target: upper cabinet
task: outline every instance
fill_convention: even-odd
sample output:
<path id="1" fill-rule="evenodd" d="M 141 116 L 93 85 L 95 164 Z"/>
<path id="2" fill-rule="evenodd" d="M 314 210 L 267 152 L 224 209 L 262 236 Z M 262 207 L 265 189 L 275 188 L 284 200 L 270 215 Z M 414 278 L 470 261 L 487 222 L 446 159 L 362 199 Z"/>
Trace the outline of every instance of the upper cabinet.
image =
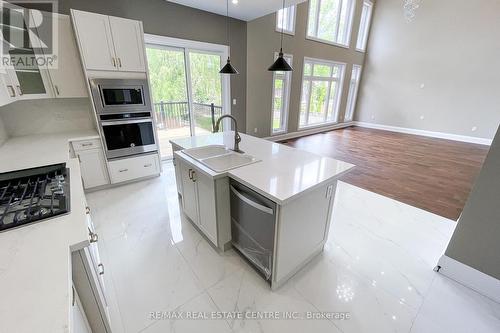
<path id="1" fill-rule="evenodd" d="M 50 89 L 50 81 L 45 63 L 39 60 L 40 53 L 35 53 L 35 49 L 40 49 L 39 40 L 31 37 L 32 32 L 26 27 L 30 27 L 30 16 L 25 15 L 18 7 L 2 1 L 2 7 L 1 11 L 2 19 L 2 28 L 3 56 L 9 56 L 11 60 L 7 63 L 3 62 L 3 80 L 9 95 L 16 99 L 23 99 L 46 98 L 52 97 L 52 92 Z M 10 100 L 5 100 L 2 105 L 12 101 Z"/>
<path id="2" fill-rule="evenodd" d="M 114 17 L 93 13 L 71 10 L 76 33 L 82 55 L 84 66 L 87 70 L 122 71 L 129 72 L 146 72 L 142 23 L 138 21 Z"/>
<path id="3" fill-rule="evenodd" d="M 50 13 L 42 13 L 44 19 L 50 19 L 54 20 L 54 26 L 58 26 L 58 32 L 52 36 L 57 36 L 57 57 L 53 65 L 47 68 L 52 86 L 53 94 L 56 98 L 72 98 L 87 97 L 88 93 L 77 47 L 71 25 L 70 16 Z M 37 29 L 41 40 L 48 40 L 51 36 L 52 32 L 47 25 L 42 25 Z"/>

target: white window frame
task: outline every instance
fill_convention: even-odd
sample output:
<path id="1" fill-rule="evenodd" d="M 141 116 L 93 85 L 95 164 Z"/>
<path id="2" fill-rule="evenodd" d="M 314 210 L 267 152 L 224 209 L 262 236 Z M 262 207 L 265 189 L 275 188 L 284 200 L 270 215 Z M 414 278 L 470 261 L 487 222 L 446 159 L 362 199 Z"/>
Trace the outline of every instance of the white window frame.
<path id="1" fill-rule="evenodd" d="M 370 30 L 371 22 L 373 11 L 373 2 L 369 0 L 363 0 L 362 14 L 360 22 L 356 44 L 356 50 L 360 52 L 366 52 L 367 43 Z M 364 11 L 367 10 L 367 12 Z"/>
<path id="2" fill-rule="evenodd" d="M 344 80 L 346 67 L 346 63 L 321 59 L 306 57 L 304 57 L 303 68 L 303 73 L 301 85 L 301 91 L 297 125 L 298 123 L 298 130 L 304 130 L 312 128 L 335 124 L 339 122 L 340 109 L 340 105 L 342 97 Z M 312 81 L 329 81 L 326 101 L 327 105 L 324 122 L 320 123 L 308 124 L 307 120 L 305 125 L 301 125 L 300 119 L 301 115 L 302 98 L 304 93 L 304 83 L 306 79 L 309 81 L 309 94 L 306 108 L 308 115 L 310 106 Z M 314 64 L 333 66 L 340 66 L 340 73 L 339 78 L 316 76 L 314 76 Z M 328 121 L 329 108 L 328 110 L 332 82 L 338 82 L 338 89 L 333 111 L 335 115 L 332 120 Z M 307 63 L 311 64 L 311 75 L 306 75 L 304 70 Z"/>
<path id="3" fill-rule="evenodd" d="M 362 65 L 354 65 L 351 72 L 351 76 L 350 80 L 348 97 L 347 101 L 345 114 L 344 118 L 344 122 L 349 122 L 353 120 L 354 112 L 356 107 L 357 99 L 362 71 Z M 354 71 L 357 67 L 358 71 L 357 72 L 357 77 L 353 77 Z"/>
<path id="4" fill-rule="evenodd" d="M 271 108 L 271 135 L 277 135 L 287 133 L 288 129 L 289 106 L 290 104 L 291 82 L 292 78 L 292 70 L 287 72 L 273 72 Z M 275 131 L 273 127 L 274 119 L 274 109 L 275 87 L 275 82 L 278 75 L 283 76 L 283 91 L 282 100 L 283 98 L 281 114 L 282 112 L 282 126 L 279 130 Z M 285 59 L 290 59 L 289 65 L 293 67 L 293 55 L 289 54 L 284 54 Z M 275 61 L 279 56 L 278 52 L 275 52 L 274 57 Z"/>
<path id="5" fill-rule="evenodd" d="M 306 31 L 306 39 L 340 47 L 349 49 L 350 47 L 352 31 L 353 19 L 354 14 L 356 5 L 356 0 L 338 0 L 340 3 L 339 9 L 341 6 L 343 1 L 349 1 L 350 3 L 349 13 L 347 15 L 347 19 L 346 44 L 341 43 L 317 37 L 318 33 L 319 20 L 321 5 L 321 1 L 325 0 L 317 0 L 317 8 L 315 8 L 316 13 L 316 17 L 315 28 L 314 34 L 310 34 L 309 29 L 309 25 L 311 9 L 312 2 L 309 0 L 308 9 Z M 339 12 L 337 15 L 337 22 L 340 22 L 340 18 L 341 10 Z M 338 32 L 340 24 L 338 24 L 336 28 L 337 34 L 337 41 L 338 39 Z"/>
<path id="6" fill-rule="evenodd" d="M 291 11 L 291 15 L 288 16 L 288 22 L 284 22 L 286 23 L 284 29 L 283 29 L 283 33 L 291 35 L 295 35 L 296 14 L 297 10 L 295 5 L 291 5 L 293 6 L 286 7 L 285 10 L 290 11 Z M 279 18 L 279 12 L 283 11 L 283 9 L 280 9 L 276 14 L 276 23 L 275 28 L 277 32 L 281 32 L 282 30 L 280 27 L 281 23 L 281 21 Z M 291 26 L 291 29 L 287 29 L 286 26 Z"/>

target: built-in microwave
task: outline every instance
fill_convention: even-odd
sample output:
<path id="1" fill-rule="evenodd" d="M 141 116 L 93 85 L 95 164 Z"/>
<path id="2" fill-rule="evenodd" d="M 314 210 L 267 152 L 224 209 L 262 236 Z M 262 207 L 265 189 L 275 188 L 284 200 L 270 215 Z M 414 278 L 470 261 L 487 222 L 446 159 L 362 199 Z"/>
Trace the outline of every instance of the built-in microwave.
<path id="1" fill-rule="evenodd" d="M 90 79 L 90 86 L 97 114 L 102 114 L 140 112 L 151 112 L 151 105 L 148 84 L 147 80 L 129 79 Z"/>

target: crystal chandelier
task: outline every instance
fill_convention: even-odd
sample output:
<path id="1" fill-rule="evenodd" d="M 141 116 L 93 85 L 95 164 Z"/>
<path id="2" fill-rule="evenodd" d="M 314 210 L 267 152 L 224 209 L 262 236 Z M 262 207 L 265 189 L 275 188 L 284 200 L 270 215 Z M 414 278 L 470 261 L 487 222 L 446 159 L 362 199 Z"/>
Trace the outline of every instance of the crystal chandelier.
<path id="1" fill-rule="evenodd" d="M 403 0 L 403 6 L 404 16 L 407 21 L 410 22 L 414 20 L 416 16 L 416 12 L 419 7 L 420 7 L 421 0 Z"/>

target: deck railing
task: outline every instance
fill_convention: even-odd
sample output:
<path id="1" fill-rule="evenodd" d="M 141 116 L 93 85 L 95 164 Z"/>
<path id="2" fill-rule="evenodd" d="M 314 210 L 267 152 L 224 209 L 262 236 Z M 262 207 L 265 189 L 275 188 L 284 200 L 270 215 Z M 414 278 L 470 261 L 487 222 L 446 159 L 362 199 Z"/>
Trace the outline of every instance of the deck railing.
<path id="1" fill-rule="evenodd" d="M 184 101 L 180 102 L 166 102 L 162 101 L 154 104 L 154 115 L 156 123 L 158 129 L 174 129 L 189 126 L 190 119 L 189 112 L 189 103 Z M 203 128 L 208 131 L 212 131 L 211 118 L 211 104 L 193 103 L 193 113 L 195 122 L 195 126 Z M 214 106 L 215 112 L 215 117 L 217 118 L 222 115 L 222 106 Z"/>

